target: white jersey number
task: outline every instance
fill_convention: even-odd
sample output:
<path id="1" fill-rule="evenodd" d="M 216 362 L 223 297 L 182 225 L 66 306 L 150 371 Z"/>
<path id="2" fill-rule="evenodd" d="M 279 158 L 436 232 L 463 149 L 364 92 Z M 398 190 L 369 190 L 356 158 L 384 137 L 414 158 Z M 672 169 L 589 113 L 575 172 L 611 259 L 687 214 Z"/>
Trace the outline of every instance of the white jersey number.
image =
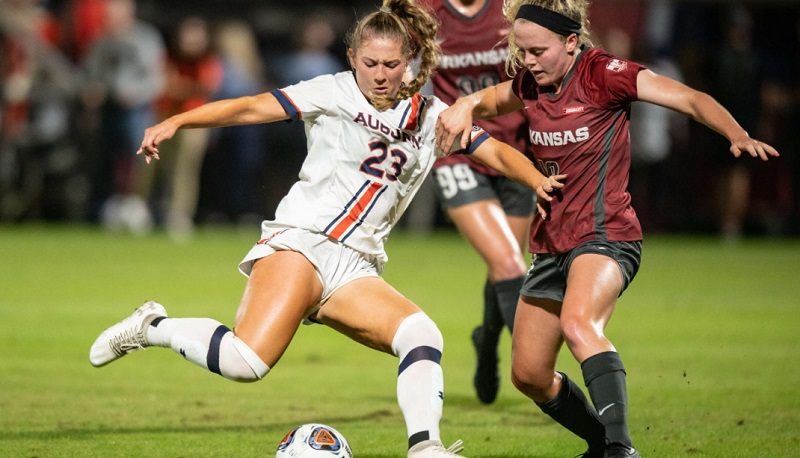
<path id="1" fill-rule="evenodd" d="M 447 199 L 451 198 L 456 195 L 459 190 L 464 191 L 469 190 L 479 186 L 473 171 L 467 164 L 455 164 L 440 167 L 434 170 L 438 184 L 441 189 L 443 197 Z"/>

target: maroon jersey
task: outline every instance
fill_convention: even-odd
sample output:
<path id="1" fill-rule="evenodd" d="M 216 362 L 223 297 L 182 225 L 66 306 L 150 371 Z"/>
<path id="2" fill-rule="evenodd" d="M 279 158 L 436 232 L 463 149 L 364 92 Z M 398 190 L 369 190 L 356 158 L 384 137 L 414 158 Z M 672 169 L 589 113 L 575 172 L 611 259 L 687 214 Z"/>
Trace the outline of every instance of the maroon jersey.
<path id="1" fill-rule="evenodd" d="M 531 228 L 530 249 L 531 253 L 564 253 L 589 240 L 632 241 L 642 240 L 642 232 L 627 190 L 630 165 L 629 123 L 631 102 L 637 100 L 637 76 L 644 66 L 618 58 L 596 48 L 585 48 L 564 80 L 559 95 L 548 91 L 552 88 L 539 88 L 529 71 L 521 70 L 513 81 L 514 92 L 525 104 L 524 112 L 528 120 L 531 149 L 537 165 L 545 175 L 568 174 L 565 185 L 546 206 L 549 215 L 547 219 L 535 218 Z"/>
<path id="2" fill-rule="evenodd" d="M 436 72 L 432 80 L 434 94 L 447 104 L 452 105 L 456 99 L 482 89 L 510 79 L 505 71 L 505 61 L 508 51 L 506 38 L 508 30 L 502 11 L 503 0 L 488 0 L 482 9 L 472 17 L 465 16 L 458 12 L 448 0 L 422 0 L 421 3 L 427 4 L 435 13 L 441 24 L 438 38 L 443 54 Z M 527 134 L 524 115 L 520 113 L 514 113 L 491 120 L 475 120 L 475 124 L 481 127 L 497 140 L 507 143 L 521 152 L 525 152 L 527 148 Z M 466 163 L 480 173 L 488 175 L 500 175 L 496 171 L 477 162 L 465 155 L 451 155 L 436 161 L 434 167 L 458 163 Z"/>

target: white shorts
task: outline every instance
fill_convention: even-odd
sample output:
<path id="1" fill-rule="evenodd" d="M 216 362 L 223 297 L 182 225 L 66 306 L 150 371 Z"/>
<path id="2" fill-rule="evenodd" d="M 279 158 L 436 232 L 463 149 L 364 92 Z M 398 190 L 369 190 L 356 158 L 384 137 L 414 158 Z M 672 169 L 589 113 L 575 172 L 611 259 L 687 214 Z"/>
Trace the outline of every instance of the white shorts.
<path id="1" fill-rule="evenodd" d="M 323 288 L 321 299 L 304 318 L 304 324 L 311 324 L 307 317 L 314 314 L 331 296 L 334 292 L 346 284 L 359 278 L 379 276 L 383 269 L 383 265 L 376 256 L 363 254 L 325 235 L 299 228 L 269 227 L 265 225 L 262 228 L 262 238 L 247 254 L 239 264 L 239 271 L 249 277 L 255 261 L 279 251 L 293 251 L 303 254 L 314 266 Z"/>

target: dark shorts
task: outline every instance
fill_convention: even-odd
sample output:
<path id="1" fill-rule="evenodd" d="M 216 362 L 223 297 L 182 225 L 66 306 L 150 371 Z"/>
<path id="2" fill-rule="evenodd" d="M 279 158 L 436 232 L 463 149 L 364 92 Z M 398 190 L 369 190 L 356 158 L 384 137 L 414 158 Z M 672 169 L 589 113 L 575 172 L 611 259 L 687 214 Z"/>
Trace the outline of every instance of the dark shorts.
<path id="1" fill-rule="evenodd" d="M 559 302 L 563 302 L 566 289 L 566 281 L 570 267 L 575 258 L 583 254 L 599 254 L 607 256 L 615 260 L 619 266 L 623 277 L 623 285 L 620 296 L 632 281 L 636 274 L 640 264 L 642 249 L 642 242 L 619 242 L 599 241 L 595 240 L 583 243 L 570 251 L 562 254 L 539 254 L 535 255 L 530 269 L 524 281 L 520 294 L 527 297 L 552 299 Z"/>
<path id="2" fill-rule="evenodd" d="M 531 215 L 535 208 L 535 194 L 533 190 L 504 176 L 491 176 L 478 173 L 466 164 L 453 164 L 439 167 L 433 170 L 434 184 L 435 191 L 440 203 L 446 208 L 453 208 L 480 201 L 498 199 L 505 213 L 510 216 L 526 217 Z"/>

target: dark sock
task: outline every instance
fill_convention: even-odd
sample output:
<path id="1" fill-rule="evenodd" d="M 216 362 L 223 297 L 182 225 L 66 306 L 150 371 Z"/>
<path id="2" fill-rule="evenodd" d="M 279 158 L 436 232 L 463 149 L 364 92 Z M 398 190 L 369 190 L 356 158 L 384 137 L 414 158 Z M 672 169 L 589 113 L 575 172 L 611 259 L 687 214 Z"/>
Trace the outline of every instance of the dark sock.
<path id="1" fill-rule="evenodd" d="M 421 431 L 413 434 L 409 437 L 408 442 L 408 447 L 409 449 L 415 445 L 419 443 L 430 439 L 430 435 L 429 431 L 425 430 L 426 431 Z"/>
<path id="2" fill-rule="evenodd" d="M 516 309 L 522 286 L 525 276 L 521 276 L 510 280 L 499 281 L 494 284 L 494 289 L 496 293 L 497 302 L 497 306 L 502 316 L 503 321 L 513 335 L 513 328 Z"/>
<path id="3" fill-rule="evenodd" d="M 604 429 L 598 418 L 595 410 L 580 388 L 562 372 L 558 372 L 562 375 L 562 386 L 556 397 L 544 403 L 535 404 L 546 414 L 573 433 L 582 438 L 589 444 L 590 451 L 595 452 L 601 451 L 605 448 Z"/>
<path id="4" fill-rule="evenodd" d="M 623 364 L 617 352 L 610 351 L 597 354 L 588 358 L 581 364 L 584 380 L 594 405 L 600 421 L 604 426 L 606 439 L 609 444 L 621 444 L 627 446 L 632 446 L 628 428 L 626 374 Z"/>
<path id="5" fill-rule="evenodd" d="M 496 290 L 494 285 L 487 280 L 484 287 L 484 300 L 483 321 L 481 326 L 483 327 L 482 337 L 485 348 L 495 348 L 503 326 L 503 318 L 498 307 Z"/>

